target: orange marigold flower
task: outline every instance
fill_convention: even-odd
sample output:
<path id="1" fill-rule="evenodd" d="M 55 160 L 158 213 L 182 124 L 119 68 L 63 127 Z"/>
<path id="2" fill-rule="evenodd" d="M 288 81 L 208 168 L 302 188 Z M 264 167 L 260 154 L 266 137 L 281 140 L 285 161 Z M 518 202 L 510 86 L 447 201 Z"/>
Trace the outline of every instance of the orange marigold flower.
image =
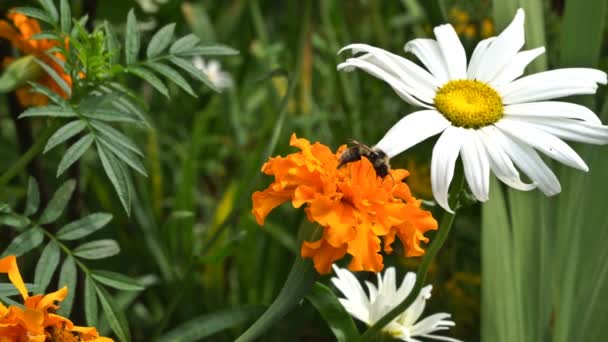
<path id="1" fill-rule="evenodd" d="M 12 24 L 4 20 L 0 20 L 0 38 L 6 39 L 16 48 L 24 54 L 33 55 L 42 60 L 51 67 L 71 86 L 72 82 L 71 77 L 64 72 L 63 68 L 45 53 L 50 49 L 58 45 L 57 41 L 42 39 L 30 39 L 36 34 L 42 32 L 41 28 L 37 20 L 28 17 L 22 14 L 14 12 L 9 12 L 7 16 L 12 22 Z M 23 107 L 27 107 L 45 105 L 48 103 L 48 98 L 41 94 L 30 92 L 30 86 L 19 88 L 16 92 L 19 101 Z M 65 98 L 67 95 L 57 84 L 51 77 L 45 73 L 37 82 Z M 7 58 L 3 62 L 3 66 L 12 63 L 12 58 Z M 65 61 L 65 57 L 59 53 L 54 53 L 55 57 Z"/>
<path id="2" fill-rule="evenodd" d="M 67 287 L 46 295 L 41 294 L 30 296 L 22 279 L 17 265 L 15 256 L 11 255 L 0 259 L 0 273 L 6 273 L 25 301 L 23 307 L 13 306 L 7 307 L 0 302 L 0 342 L 43 342 L 47 341 L 56 342 L 80 341 L 113 342 L 111 338 L 100 337 L 96 329 L 92 327 L 77 327 L 68 319 L 54 313 L 59 306 L 55 303 L 63 300 L 67 295 L 68 291 Z"/>
<path id="3" fill-rule="evenodd" d="M 302 258 L 312 258 L 317 271 L 322 274 L 330 273 L 332 263 L 348 254 L 353 257 L 348 268 L 354 271 L 367 271 L 380 272 L 383 268 L 383 259 L 381 255 L 381 237 L 384 244 L 383 248 L 386 253 L 392 253 L 392 244 L 397 236 L 405 248 L 405 256 L 419 256 L 425 253 L 419 242 L 429 242 L 423 233 L 437 228 L 437 223 L 430 213 L 420 208 L 421 202 L 413 197 L 408 187 L 403 181 L 409 175 L 405 169 L 390 170 L 390 175 L 383 179 L 377 176 L 372 165 L 366 157 L 338 169 L 339 157 L 346 147 L 342 145 L 335 154 L 328 147 L 317 142 L 312 144 L 305 139 L 298 139 L 294 133 L 289 143 L 302 151 L 285 156 L 271 158 L 262 168 L 263 173 L 275 176 L 275 180 L 266 190 L 253 193 L 253 213 L 258 224 L 263 225 L 266 217 L 272 210 L 286 201 L 290 201 L 295 208 L 303 206 L 309 221 L 317 223 L 324 228 L 321 239 L 313 242 L 304 242 L 301 249 Z"/>

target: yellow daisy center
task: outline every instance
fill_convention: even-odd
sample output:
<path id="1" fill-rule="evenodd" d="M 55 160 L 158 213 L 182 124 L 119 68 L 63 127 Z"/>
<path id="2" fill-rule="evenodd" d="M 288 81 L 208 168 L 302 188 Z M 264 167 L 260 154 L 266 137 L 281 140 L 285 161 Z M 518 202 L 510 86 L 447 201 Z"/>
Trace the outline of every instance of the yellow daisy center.
<path id="1" fill-rule="evenodd" d="M 453 125 L 466 128 L 478 128 L 489 125 L 498 121 L 503 115 L 503 106 L 501 97 L 495 90 L 486 84 L 475 80 L 453 80 L 444 85 L 438 90 L 434 99 L 435 106 Z"/>

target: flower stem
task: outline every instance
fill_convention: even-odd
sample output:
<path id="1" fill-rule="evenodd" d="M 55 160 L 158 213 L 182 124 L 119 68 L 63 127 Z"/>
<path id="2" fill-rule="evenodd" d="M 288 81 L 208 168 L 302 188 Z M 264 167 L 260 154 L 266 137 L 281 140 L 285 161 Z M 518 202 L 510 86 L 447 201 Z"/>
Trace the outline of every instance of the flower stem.
<path id="1" fill-rule="evenodd" d="M 49 125 L 41 132 L 39 137 L 37 141 L 7 170 L 0 176 L 0 188 L 4 187 L 9 182 L 17 175 L 22 172 L 25 167 L 42 151 L 47 141 L 55 131 L 60 127 L 60 123 L 56 121 Z"/>
<path id="2" fill-rule="evenodd" d="M 456 179 L 453 190 L 452 197 L 454 203 L 451 203 L 452 208 L 454 208 L 454 213 L 444 212 L 438 231 L 432 242 L 426 252 L 418 269 L 415 285 L 410 293 L 403 301 L 365 331 L 361 338 L 361 342 L 368 341 L 374 341 L 377 334 L 380 330 L 408 308 L 415 300 L 418 296 L 420 291 L 425 283 L 428 270 L 433 260 L 447 239 L 456 215 L 458 207 L 457 198 L 464 185 L 464 174 L 457 171 Z"/>

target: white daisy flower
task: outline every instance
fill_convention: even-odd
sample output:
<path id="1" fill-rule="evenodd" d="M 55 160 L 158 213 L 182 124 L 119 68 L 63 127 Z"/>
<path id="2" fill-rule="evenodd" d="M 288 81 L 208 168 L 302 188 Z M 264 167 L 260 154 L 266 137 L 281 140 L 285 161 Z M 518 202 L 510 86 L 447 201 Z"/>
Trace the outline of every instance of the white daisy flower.
<path id="1" fill-rule="evenodd" d="M 413 289 L 416 279 L 415 273 L 409 271 L 400 285 L 397 289 L 395 267 L 390 267 L 386 269 L 383 276 L 378 273 L 378 287 L 369 282 L 365 282 L 369 292 L 369 297 L 365 292 L 355 276 L 348 270 L 332 265 L 337 277 L 330 280 L 346 298 L 339 298 L 340 302 L 347 312 L 357 319 L 370 326 L 378 321 L 406 298 Z M 422 289 L 418 297 L 406 310 L 385 326 L 382 330 L 397 339 L 410 342 L 422 342 L 415 337 L 423 337 L 436 340 L 458 342 L 459 340 L 443 336 L 433 335 L 434 332 L 447 330 L 456 324 L 449 319 L 451 314 L 443 313 L 437 313 L 418 321 L 424 310 L 426 302 L 431 296 L 432 285 L 428 285 Z"/>
<path id="2" fill-rule="evenodd" d="M 216 60 L 210 60 L 207 62 L 199 56 L 195 56 L 192 61 L 194 66 L 199 70 L 204 73 L 207 77 L 213 84 L 217 88 L 221 91 L 222 90 L 227 89 L 233 87 L 233 80 L 231 74 L 222 70 L 220 62 Z"/>
<path id="3" fill-rule="evenodd" d="M 547 195 L 554 195 L 562 191 L 558 179 L 543 161 L 536 150 L 564 164 L 588 172 L 588 167 L 578 154 L 561 139 L 600 145 L 608 144 L 608 126 L 604 126 L 595 114 L 584 106 L 564 102 L 547 100 L 573 95 L 594 94 L 599 84 L 606 84 L 607 76 L 603 71 L 587 68 L 570 68 L 553 70 L 522 77 L 526 66 L 545 51 L 544 47 L 519 52 L 524 44 L 524 11 L 519 9 L 513 21 L 500 35 L 483 40 L 476 47 L 468 63 L 465 51 L 453 27 L 448 24 L 434 28 L 435 39 L 415 39 L 407 43 L 404 49 L 417 57 L 427 70 L 406 59 L 381 49 L 363 44 L 353 44 L 342 48 L 362 55 L 348 59 L 337 68 L 348 71 L 359 68 L 388 83 L 404 101 L 425 109 L 407 115 L 393 126 L 376 146 L 392 157 L 434 135 L 441 134 L 433 150 L 431 166 L 431 180 L 434 197 L 443 208 L 451 212 L 448 203 L 448 190 L 453 177 L 456 159 L 461 156 L 468 185 L 476 198 L 481 201 L 488 200 L 490 169 L 504 183 L 516 189 L 527 191 L 537 187 Z M 533 182 L 527 185 L 520 178 L 518 168 Z"/>

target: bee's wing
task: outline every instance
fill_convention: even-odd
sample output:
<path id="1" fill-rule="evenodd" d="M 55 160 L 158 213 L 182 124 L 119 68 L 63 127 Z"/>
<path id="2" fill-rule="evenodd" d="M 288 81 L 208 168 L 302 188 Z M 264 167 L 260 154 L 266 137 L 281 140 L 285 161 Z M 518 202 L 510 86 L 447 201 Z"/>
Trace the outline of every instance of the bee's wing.
<path id="1" fill-rule="evenodd" d="M 353 139 L 348 139 L 349 144 L 357 146 L 371 153 L 374 153 L 374 151 L 368 146 L 360 142 Z"/>

